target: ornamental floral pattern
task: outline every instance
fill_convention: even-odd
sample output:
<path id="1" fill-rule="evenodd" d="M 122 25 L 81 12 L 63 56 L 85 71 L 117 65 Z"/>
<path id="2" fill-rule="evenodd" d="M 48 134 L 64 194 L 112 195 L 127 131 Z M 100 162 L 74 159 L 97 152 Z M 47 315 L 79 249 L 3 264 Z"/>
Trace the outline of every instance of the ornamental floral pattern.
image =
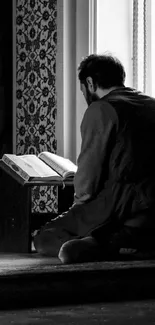
<path id="1" fill-rule="evenodd" d="M 57 28 L 56 24 L 57 12 L 56 0 L 16 0 L 16 154 L 37 154 L 43 151 L 48 151 L 56 153 L 57 145 L 55 136 L 56 106 L 56 60 L 57 38 Z M 43 186 L 41 187 L 35 187 L 32 192 L 32 212 L 57 212 L 57 193 L 56 188 L 49 186 Z"/>

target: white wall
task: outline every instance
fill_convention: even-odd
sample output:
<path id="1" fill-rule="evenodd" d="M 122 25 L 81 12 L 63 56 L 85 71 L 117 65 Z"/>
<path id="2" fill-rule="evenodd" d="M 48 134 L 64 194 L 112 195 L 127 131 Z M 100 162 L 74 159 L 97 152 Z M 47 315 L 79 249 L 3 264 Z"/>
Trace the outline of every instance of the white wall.
<path id="1" fill-rule="evenodd" d="M 111 51 L 116 55 L 117 55 L 124 65 L 127 73 L 126 85 L 132 86 L 132 32 L 131 28 L 132 24 L 131 6 L 132 0 L 57 0 L 58 12 L 58 31 L 57 66 L 57 108 L 58 112 L 56 132 L 57 134 L 57 153 L 74 161 L 75 163 L 79 154 L 81 145 L 80 124 L 87 105 L 80 90 L 79 80 L 78 79 L 77 68 L 82 58 L 89 54 L 90 47 L 89 44 L 90 39 L 89 30 L 90 26 L 89 13 L 90 4 L 96 1 L 99 9 L 98 14 L 98 25 L 97 52 Z"/>
<path id="2" fill-rule="evenodd" d="M 78 157 L 80 150 L 81 145 L 81 141 L 80 126 L 82 118 L 87 107 L 87 105 L 84 98 L 82 93 L 80 90 L 80 84 L 78 78 L 77 68 L 81 61 L 83 57 L 87 56 L 89 53 L 89 0 L 77 0 L 76 3 L 76 157 Z"/>
<path id="3" fill-rule="evenodd" d="M 132 0 L 97 0 L 97 53 L 102 53 L 106 51 L 110 51 L 119 58 L 122 62 L 125 68 L 126 72 L 126 86 L 133 86 L 132 59 Z"/>
<path id="4" fill-rule="evenodd" d="M 57 100 L 57 121 L 56 126 L 57 148 L 57 154 L 58 154 L 70 159 L 75 162 L 76 160 L 76 1 L 68 0 L 57 0 L 57 45 L 56 78 Z"/>
<path id="5" fill-rule="evenodd" d="M 58 27 L 57 32 L 58 41 L 57 44 L 57 56 L 56 73 L 57 79 L 56 83 L 57 91 L 57 121 L 56 126 L 57 148 L 57 153 L 72 160 L 75 163 L 80 150 L 81 143 L 80 128 L 81 121 L 85 110 L 87 106 L 81 92 L 78 77 L 77 68 L 82 58 L 83 57 L 89 54 L 89 0 L 57 0 L 58 15 L 57 22 Z"/>

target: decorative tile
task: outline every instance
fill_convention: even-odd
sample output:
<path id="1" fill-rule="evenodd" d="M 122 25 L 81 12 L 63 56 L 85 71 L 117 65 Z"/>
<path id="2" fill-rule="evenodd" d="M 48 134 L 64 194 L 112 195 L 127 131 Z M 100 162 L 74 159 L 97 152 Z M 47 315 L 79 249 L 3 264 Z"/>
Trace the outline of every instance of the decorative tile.
<path id="1" fill-rule="evenodd" d="M 57 10 L 57 0 L 17 0 L 16 3 L 16 105 L 16 154 L 37 154 L 43 151 L 48 151 L 56 153 L 57 145 L 55 134 L 55 125 L 57 109 L 56 106 L 56 61 L 57 39 L 57 28 L 56 24 Z M 32 197 L 32 208 L 33 212 L 57 212 L 57 197 L 55 188 L 47 187 L 34 187 Z"/>

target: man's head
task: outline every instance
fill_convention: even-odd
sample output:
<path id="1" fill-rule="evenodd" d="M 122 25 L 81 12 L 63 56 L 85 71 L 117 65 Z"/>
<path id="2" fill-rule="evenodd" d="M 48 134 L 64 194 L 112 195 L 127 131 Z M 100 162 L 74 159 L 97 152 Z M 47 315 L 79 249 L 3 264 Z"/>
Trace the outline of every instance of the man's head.
<path id="1" fill-rule="evenodd" d="M 122 87 L 124 86 L 124 82 L 126 76 L 124 68 L 121 62 L 117 58 L 107 54 L 103 55 L 92 54 L 83 59 L 78 68 L 80 84 L 81 84 L 81 89 L 88 104 L 89 105 L 94 101 L 98 100 L 100 98 L 105 94 L 112 90 L 113 88 Z"/>

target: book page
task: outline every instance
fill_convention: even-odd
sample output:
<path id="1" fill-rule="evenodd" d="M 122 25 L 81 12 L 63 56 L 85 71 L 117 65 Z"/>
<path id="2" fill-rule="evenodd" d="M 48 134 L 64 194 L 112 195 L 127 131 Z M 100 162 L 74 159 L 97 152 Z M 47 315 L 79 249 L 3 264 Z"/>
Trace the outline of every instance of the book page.
<path id="1" fill-rule="evenodd" d="M 64 178 L 72 176 L 76 173 L 77 169 L 77 166 L 72 162 L 70 160 L 52 153 L 48 152 L 43 152 L 39 154 L 38 157 L 57 172 L 59 174 Z"/>
<path id="2" fill-rule="evenodd" d="M 30 178 L 47 177 L 59 176 L 57 173 L 48 166 L 42 162 L 39 158 L 34 155 L 22 155 L 18 156 L 10 154 L 5 154 L 5 156 L 9 158 L 15 164 L 20 168 L 26 172 L 29 176 Z M 5 159 L 4 161 L 7 163 L 7 162 Z"/>
<path id="3" fill-rule="evenodd" d="M 57 172 L 53 170 L 48 166 L 36 156 L 34 155 L 24 155 L 19 157 L 21 158 L 21 159 L 27 166 L 32 167 L 36 174 L 37 173 L 39 177 L 45 177 L 58 176 L 58 174 Z"/>

